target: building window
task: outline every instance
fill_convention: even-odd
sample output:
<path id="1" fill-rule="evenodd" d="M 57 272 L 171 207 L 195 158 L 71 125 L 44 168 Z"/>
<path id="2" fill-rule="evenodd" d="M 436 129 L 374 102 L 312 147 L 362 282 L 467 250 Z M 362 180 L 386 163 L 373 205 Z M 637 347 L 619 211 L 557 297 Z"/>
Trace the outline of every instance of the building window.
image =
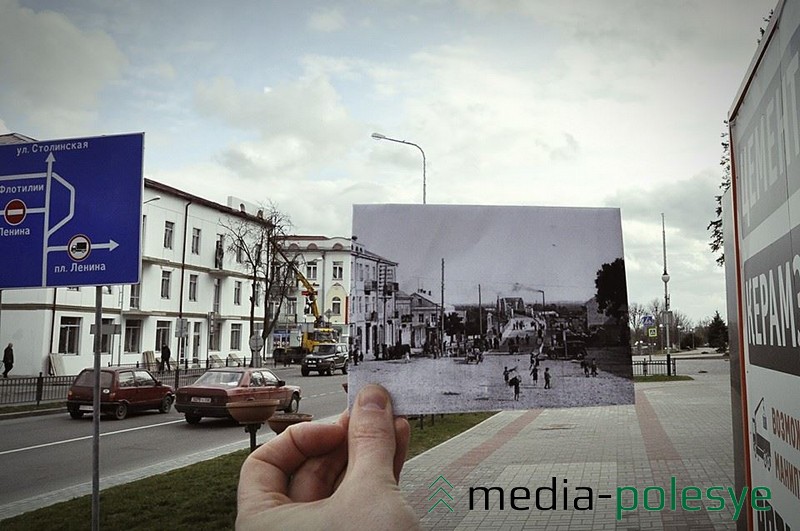
<path id="1" fill-rule="evenodd" d="M 124 351 L 127 353 L 135 353 L 140 352 L 141 347 L 142 327 L 142 321 L 138 319 L 128 319 L 125 323 Z"/>
<path id="2" fill-rule="evenodd" d="M 111 353 L 111 346 L 113 333 L 106 333 L 105 330 L 108 330 L 109 325 L 113 326 L 114 322 L 113 319 L 109 319 L 103 318 L 102 320 L 101 341 L 101 352 L 106 354 Z"/>
<path id="3" fill-rule="evenodd" d="M 261 296 L 261 284 L 258 282 L 254 284 L 254 304 L 256 307 L 260 306 Z"/>
<path id="4" fill-rule="evenodd" d="M 216 313 L 220 313 L 221 299 L 221 279 L 216 278 L 218 279 L 214 279 L 214 284 L 213 307 L 213 311 Z"/>
<path id="5" fill-rule="evenodd" d="M 219 235 L 215 244 L 215 260 L 214 265 L 216 269 L 223 269 L 224 251 L 224 235 Z"/>
<path id="6" fill-rule="evenodd" d="M 196 302 L 197 300 L 198 274 L 191 274 L 189 278 L 188 297 L 188 301 Z"/>
<path id="7" fill-rule="evenodd" d="M 165 222 L 164 238 L 163 245 L 165 249 L 173 249 L 174 223 L 169 221 Z"/>
<path id="8" fill-rule="evenodd" d="M 335 297 L 332 299 L 331 310 L 332 314 L 337 315 L 341 315 L 341 300 L 339 297 Z"/>
<path id="9" fill-rule="evenodd" d="M 194 322 L 193 325 L 192 350 L 193 356 L 195 358 L 199 358 L 200 350 L 200 343 L 202 332 L 202 322 Z"/>
<path id="10" fill-rule="evenodd" d="M 200 251 L 200 245 L 201 229 L 197 228 L 193 228 L 192 231 L 191 254 L 199 255 Z"/>
<path id="11" fill-rule="evenodd" d="M 140 284 L 134 284 L 130 286 L 130 308 L 135 309 L 140 308 Z"/>
<path id="12" fill-rule="evenodd" d="M 316 280 L 317 276 L 317 262 L 311 262 L 306 264 L 306 278 L 309 280 Z"/>
<path id="13" fill-rule="evenodd" d="M 236 247 L 235 260 L 237 264 L 242 264 L 244 261 L 244 248 L 242 244 L 241 243 L 237 243 Z"/>
<path id="14" fill-rule="evenodd" d="M 160 352 L 163 345 L 170 345 L 170 339 L 171 321 L 162 321 L 160 320 L 156 322 L 155 352 Z"/>
<path id="15" fill-rule="evenodd" d="M 79 341 L 81 318 L 77 317 L 70 317 L 62 316 L 60 324 L 58 353 L 63 354 L 79 354 Z"/>
<path id="16" fill-rule="evenodd" d="M 233 299 L 234 305 L 241 305 L 242 281 L 234 281 L 234 292 Z"/>
<path id="17" fill-rule="evenodd" d="M 241 323 L 231 323 L 230 345 L 230 349 L 236 351 L 241 350 L 242 328 Z"/>
<path id="18" fill-rule="evenodd" d="M 219 351 L 220 349 L 219 342 L 221 324 L 219 320 L 215 320 L 210 326 L 209 347 L 209 351 Z"/>
<path id="19" fill-rule="evenodd" d="M 343 280 L 343 261 L 333 261 L 333 280 Z"/>
<path id="20" fill-rule="evenodd" d="M 171 290 L 171 271 L 162 271 L 161 286 L 161 299 L 169 299 Z"/>
<path id="21" fill-rule="evenodd" d="M 285 314 L 289 316 L 296 316 L 297 312 L 297 300 L 294 298 L 287 298 L 285 301 Z"/>

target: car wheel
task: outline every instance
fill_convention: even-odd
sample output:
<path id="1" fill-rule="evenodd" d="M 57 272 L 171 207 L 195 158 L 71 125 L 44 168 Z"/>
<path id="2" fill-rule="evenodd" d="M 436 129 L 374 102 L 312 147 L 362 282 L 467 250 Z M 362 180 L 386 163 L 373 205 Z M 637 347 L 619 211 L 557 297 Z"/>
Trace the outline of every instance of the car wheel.
<path id="1" fill-rule="evenodd" d="M 295 393 L 290 400 L 289 404 L 284 410 L 285 413 L 297 413 L 299 410 L 300 401 L 300 397 Z"/>
<path id="2" fill-rule="evenodd" d="M 198 424 L 201 420 L 202 417 L 197 415 L 185 414 L 185 419 L 188 424 L 193 425 Z"/>
<path id="3" fill-rule="evenodd" d="M 342 370 L 342 374 L 345 375 L 348 373 L 348 364 L 349 363 L 345 362 L 341 370 Z"/>
<path id="4" fill-rule="evenodd" d="M 114 418 L 117 420 L 122 420 L 126 418 L 128 413 L 128 406 L 124 403 L 119 403 L 116 407 L 113 413 Z"/>
<path id="5" fill-rule="evenodd" d="M 69 413 L 72 419 L 81 419 L 83 416 L 83 412 L 78 409 L 74 410 L 69 410 Z"/>
<path id="6" fill-rule="evenodd" d="M 303 367 L 302 369 L 301 367 L 301 373 L 304 377 L 309 375 L 309 371 L 307 368 Z"/>
<path id="7" fill-rule="evenodd" d="M 170 394 L 163 397 L 159 409 L 159 413 L 168 413 L 172 406 L 173 402 L 173 398 Z"/>
<path id="8" fill-rule="evenodd" d="M 325 371 L 325 375 L 330 376 L 332 375 L 332 369 L 328 369 Z"/>

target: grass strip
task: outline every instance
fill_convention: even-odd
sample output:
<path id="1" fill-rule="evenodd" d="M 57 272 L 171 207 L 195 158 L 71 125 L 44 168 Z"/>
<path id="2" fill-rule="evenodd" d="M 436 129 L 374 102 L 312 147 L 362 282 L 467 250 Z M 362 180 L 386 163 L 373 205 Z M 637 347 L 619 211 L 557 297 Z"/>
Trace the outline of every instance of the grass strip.
<path id="1" fill-rule="evenodd" d="M 241 465 L 249 454 L 247 449 L 158 475 L 102 490 L 100 494 L 100 525 L 101 529 L 126 530 L 180 529 L 205 530 L 225 530 L 234 529 L 236 514 L 236 493 Z M 23 514 L 0 522 L 0 529 L 7 531 L 29 531 L 33 529 L 64 530 L 86 530 L 91 528 L 91 496 L 87 495 Z M 465 413 L 436 416 L 432 424 L 431 417 L 426 415 L 422 429 L 418 420 L 411 420 L 411 436 L 408 459 L 413 457 L 443 442 L 488 418 L 495 413 Z"/>

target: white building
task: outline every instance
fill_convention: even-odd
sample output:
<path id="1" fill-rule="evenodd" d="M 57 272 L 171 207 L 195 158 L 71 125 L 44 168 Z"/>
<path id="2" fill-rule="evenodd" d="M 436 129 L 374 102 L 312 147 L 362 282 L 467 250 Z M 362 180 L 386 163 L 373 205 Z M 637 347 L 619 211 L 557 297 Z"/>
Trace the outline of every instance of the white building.
<path id="1" fill-rule="evenodd" d="M 249 320 L 252 280 L 238 253 L 227 252 L 227 230 L 221 225 L 233 219 L 263 223 L 251 204 L 229 197 L 228 207 L 154 181 L 145 179 L 142 212 L 142 269 L 141 284 L 103 287 L 102 302 L 103 335 L 101 342 L 101 365 L 142 363 L 150 359 L 146 352 L 158 359 L 162 344 L 169 344 L 173 362 L 204 366 L 209 360 L 250 359 L 249 336 L 261 333 L 265 299 L 262 287 L 256 290 L 256 318 L 252 331 Z M 283 245 L 287 252 L 300 258 L 300 268 L 317 292 L 318 309 L 330 326 L 340 330 L 342 341 L 358 347 L 364 355 L 374 354 L 381 343 L 391 344 L 390 328 L 401 321 L 393 316 L 397 264 L 368 252 L 353 239 L 318 236 L 290 236 Z M 95 321 L 95 287 L 10 290 L 0 291 L 0 344 L 14 343 L 15 365 L 12 375 L 73 374 L 93 364 L 93 337 L 91 330 Z M 279 320 L 264 351 L 269 357 L 274 344 L 298 344 L 301 325 L 315 321 L 306 311 L 305 287 L 299 283 L 282 305 Z M 274 302 L 266 311 L 275 311 Z"/>

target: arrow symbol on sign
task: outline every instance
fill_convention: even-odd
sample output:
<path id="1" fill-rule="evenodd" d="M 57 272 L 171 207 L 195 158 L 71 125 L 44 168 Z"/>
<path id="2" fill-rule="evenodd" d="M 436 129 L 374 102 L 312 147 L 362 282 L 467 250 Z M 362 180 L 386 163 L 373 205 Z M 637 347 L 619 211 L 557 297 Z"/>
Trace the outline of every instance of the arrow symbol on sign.
<path id="1" fill-rule="evenodd" d="M 107 249 L 110 251 L 112 251 L 118 247 L 119 247 L 119 244 L 112 239 L 110 239 L 108 243 L 97 244 L 93 244 L 92 247 L 94 249 Z"/>
<path id="2" fill-rule="evenodd" d="M 91 244 L 91 249 L 107 249 L 110 251 L 112 251 L 118 247 L 120 247 L 118 243 L 111 238 L 108 243 Z M 67 251 L 69 246 L 52 246 L 47 249 L 48 252 L 55 251 Z"/>

